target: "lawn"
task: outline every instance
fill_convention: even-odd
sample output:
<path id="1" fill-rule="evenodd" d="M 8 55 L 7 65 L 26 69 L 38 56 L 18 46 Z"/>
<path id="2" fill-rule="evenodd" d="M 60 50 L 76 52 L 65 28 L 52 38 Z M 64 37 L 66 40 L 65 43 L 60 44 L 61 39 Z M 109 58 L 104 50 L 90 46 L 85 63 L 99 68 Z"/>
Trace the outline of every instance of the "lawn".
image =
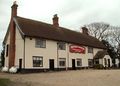
<path id="1" fill-rule="evenodd" d="M 8 85 L 12 82 L 8 79 L 4 78 L 0 78 L 0 86 L 10 86 Z"/>

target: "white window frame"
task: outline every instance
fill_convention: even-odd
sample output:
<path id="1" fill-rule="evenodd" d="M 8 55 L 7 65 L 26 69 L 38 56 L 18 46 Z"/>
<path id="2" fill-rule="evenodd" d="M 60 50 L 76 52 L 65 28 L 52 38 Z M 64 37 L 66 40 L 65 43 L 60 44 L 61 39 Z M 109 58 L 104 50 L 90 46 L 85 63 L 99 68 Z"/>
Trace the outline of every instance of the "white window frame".
<path id="1" fill-rule="evenodd" d="M 93 47 L 88 47 L 88 53 L 93 53 Z"/>
<path id="2" fill-rule="evenodd" d="M 66 50 L 66 43 L 64 42 L 60 42 L 56 43 L 58 44 L 58 50 Z"/>
<path id="3" fill-rule="evenodd" d="M 82 65 L 82 59 L 81 58 L 77 58 L 76 63 L 77 63 L 77 67 L 81 67 Z M 80 65 L 78 65 L 78 62 L 80 62 Z"/>
<path id="4" fill-rule="evenodd" d="M 38 48 L 46 48 L 46 40 L 44 39 L 35 39 L 35 47 Z"/>
<path id="5" fill-rule="evenodd" d="M 43 67 L 43 57 L 41 56 L 34 56 L 32 57 L 33 61 L 33 67 Z M 40 64 L 35 63 L 37 64 L 34 64 L 35 61 L 40 61 L 38 63 Z"/>
<path id="6" fill-rule="evenodd" d="M 66 58 L 59 58 L 59 67 L 66 67 Z M 60 62 L 64 62 L 64 65 L 61 65 Z"/>

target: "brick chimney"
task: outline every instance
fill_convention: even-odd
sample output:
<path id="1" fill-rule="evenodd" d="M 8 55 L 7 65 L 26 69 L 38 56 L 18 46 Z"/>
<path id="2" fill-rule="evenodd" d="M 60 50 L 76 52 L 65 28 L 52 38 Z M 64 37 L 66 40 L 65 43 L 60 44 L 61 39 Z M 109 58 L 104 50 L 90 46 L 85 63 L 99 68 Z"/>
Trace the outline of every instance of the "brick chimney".
<path id="1" fill-rule="evenodd" d="M 14 66 L 15 60 L 15 40 L 16 34 L 15 36 L 16 32 L 16 31 L 15 27 L 16 28 L 15 24 L 13 20 L 13 17 L 17 16 L 17 9 L 18 5 L 16 3 L 16 1 L 15 1 L 12 6 L 11 9 L 11 18 L 9 30 L 10 32 L 10 41 L 9 54 L 9 68 L 13 66 Z"/>
<path id="2" fill-rule="evenodd" d="M 82 27 L 82 33 L 88 35 L 90 35 L 88 33 L 88 29 L 86 27 Z"/>
<path id="3" fill-rule="evenodd" d="M 53 25 L 57 27 L 59 27 L 59 19 L 56 13 L 53 17 Z"/>

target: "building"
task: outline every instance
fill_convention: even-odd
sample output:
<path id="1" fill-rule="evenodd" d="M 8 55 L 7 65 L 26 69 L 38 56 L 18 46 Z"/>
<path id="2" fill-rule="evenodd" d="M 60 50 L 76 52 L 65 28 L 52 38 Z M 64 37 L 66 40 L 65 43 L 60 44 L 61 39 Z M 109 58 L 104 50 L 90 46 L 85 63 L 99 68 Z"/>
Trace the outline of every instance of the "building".
<path id="1" fill-rule="evenodd" d="M 98 51 L 94 57 L 94 64 L 100 64 L 104 66 L 102 67 L 108 68 L 106 67 L 110 68 L 112 65 L 112 60 L 110 56 L 108 55 L 107 51 Z"/>
<path id="2" fill-rule="evenodd" d="M 78 32 L 67 29 L 59 26 L 59 19 L 57 15 L 54 15 L 53 20 L 53 24 L 49 24 L 42 22 L 29 19 L 17 16 L 17 8 L 18 6 L 15 1 L 14 3 L 11 8 L 12 8 L 11 15 L 11 20 L 3 43 L 5 44 L 5 52 L 6 50 L 5 57 L 5 66 L 8 66 L 9 68 L 13 66 L 15 66 L 20 69 L 18 70 L 27 71 L 37 71 L 56 70 L 63 70 L 74 69 L 78 69 L 86 67 L 93 67 L 93 58 L 96 54 L 98 51 L 102 51 L 106 49 L 106 48 L 100 41 L 95 38 L 91 36 L 89 36 L 87 28 L 83 27 L 82 30 L 83 33 Z"/>

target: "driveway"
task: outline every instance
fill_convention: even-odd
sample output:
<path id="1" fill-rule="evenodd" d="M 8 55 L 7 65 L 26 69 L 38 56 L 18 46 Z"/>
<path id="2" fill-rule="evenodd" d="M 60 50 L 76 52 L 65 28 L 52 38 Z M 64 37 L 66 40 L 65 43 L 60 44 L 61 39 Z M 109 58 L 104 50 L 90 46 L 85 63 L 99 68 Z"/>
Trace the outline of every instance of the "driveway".
<path id="1" fill-rule="evenodd" d="M 18 83 L 19 83 L 20 86 L 48 86 L 120 86 L 120 70 L 78 70 L 74 71 L 70 71 L 54 72 L 41 73 L 25 74 L 14 74 L 0 73 L 0 79 L 1 77 L 6 78 L 10 78 L 13 82 Z M 16 86 L 18 86 L 17 84 Z"/>

